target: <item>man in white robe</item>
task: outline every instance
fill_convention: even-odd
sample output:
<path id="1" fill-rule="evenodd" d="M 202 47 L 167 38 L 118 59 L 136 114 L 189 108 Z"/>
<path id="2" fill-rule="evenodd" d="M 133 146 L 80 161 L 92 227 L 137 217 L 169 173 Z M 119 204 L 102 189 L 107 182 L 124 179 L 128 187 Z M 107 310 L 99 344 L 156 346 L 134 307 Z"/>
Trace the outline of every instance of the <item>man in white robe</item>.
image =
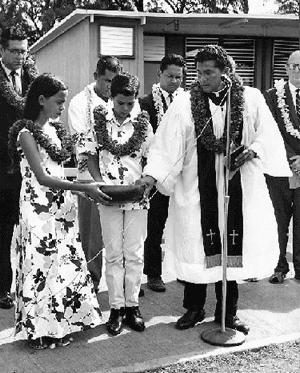
<path id="1" fill-rule="evenodd" d="M 195 57 L 198 79 L 191 87 L 191 91 L 180 94 L 166 114 L 155 136 L 150 151 L 144 177 L 141 182 L 147 186 L 147 192 L 155 183 L 161 192 L 170 196 L 169 215 L 166 227 L 166 249 L 170 250 L 177 276 L 185 282 L 183 306 L 188 310 L 177 322 L 176 329 L 188 329 L 204 319 L 207 283 L 215 283 L 217 303 L 215 313 L 215 321 L 221 324 L 222 304 L 222 244 L 224 240 L 224 220 L 228 221 L 228 235 L 227 292 L 225 316 L 225 325 L 247 334 L 250 328 L 237 317 L 238 290 L 237 281 L 247 278 L 262 278 L 267 276 L 276 263 L 279 251 L 276 222 L 272 205 L 264 177 L 264 172 L 273 175 L 290 175 L 290 170 L 285 156 L 285 148 L 278 129 L 261 93 L 257 89 L 243 86 L 239 78 L 234 74 L 224 75 L 230 71 L 230 63 L 226 51 L 218 46 L 205 46 Z M 245 149 L 237 158 L 230 173 L 229 192 L 234 205 L 229 203 L 228 220 L 224 210 L 224 194 L 226 178 L 224 154 L 226 150 L 226 119 L 228 115 L 228 105 L 227 96 L 230 96 L 231 129 L 230 136 L 231 147 L 243 145 Z"/>

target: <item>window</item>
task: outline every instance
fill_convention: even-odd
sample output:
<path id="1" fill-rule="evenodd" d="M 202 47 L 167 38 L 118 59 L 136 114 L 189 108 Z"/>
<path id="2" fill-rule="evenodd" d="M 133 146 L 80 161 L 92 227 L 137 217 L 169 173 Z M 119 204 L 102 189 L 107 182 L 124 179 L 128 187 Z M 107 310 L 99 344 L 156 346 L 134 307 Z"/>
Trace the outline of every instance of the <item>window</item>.
<path id="1" fill-rule="evenodd" d="M 297 39 L 292 40 L 279 39 L 275 40 L 274 39 L 273 54 L 273 72 L 272 76 L 274 84 L 275 80 L 282 79 L 287 79 L 286 69 L 285 66 L 287 62 L 289 55 L 294 51 L 299 49 L 299 43 Z"/>
<path id="2" fill-rule="evenodd" d="M 245 85 L 252 86 L 254 85 L 255 69 L 255 39 L 239 38 L 194 37 L 187 37 L 186 42 L 186 61 L 187 65 L 186 88 L 189 88 L 194 79 L 197 77 L 196 68 L 194 64 L 194 58 L 200 48 L 208 44 L 219 45 L 223 47 L 234 60 L 236 64 L 236 73 L 241 76 Z"/>
<path id="3" fill-rule="evenodd" d="M 160 62 L 163 57 L 164 57 L 165 53 L 165 37 L 161 36 L 155 36 L 145 35 L 144 38 L 144 61 L 147 62 Z"/>

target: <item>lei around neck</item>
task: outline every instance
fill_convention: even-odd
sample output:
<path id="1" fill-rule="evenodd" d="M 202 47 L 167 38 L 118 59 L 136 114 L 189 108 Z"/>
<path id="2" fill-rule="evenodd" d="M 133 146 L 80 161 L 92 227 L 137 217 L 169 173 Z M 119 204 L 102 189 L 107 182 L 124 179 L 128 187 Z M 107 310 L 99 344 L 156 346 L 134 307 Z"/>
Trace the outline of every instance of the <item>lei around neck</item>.
<path id="1" fill-rule="evenodd" d="M 164 106 L 165 99 L 163 96 L 162 90 L 160 86 L 160 83 L 154 83 L 152 87 L 152 92 L 155 109 L 156 109 L 157 123 L 159 125 L 167 109 L 167 107 L 166 102 Z M 180 92 L 184 91 L 183 88 L 179 87 L 179 88 L 173 92 L 174 97 Z"/>
<path id="2" fill-rule="evenodd" d="M 18 112 L 21 113 L 23 109 L 25 101 L 25 97 L 20 96 L 13 87 L 7 77 L 3 68 L 0 68 L 0 91 L 2 92 L 2 96 L 6 98 L 7 102 L 12 106 L 17 109 Z M 24 75 L 28 77 L 29 84 L 36 78 L 38 74 L 35 66 L 35 62 L 32 56 L 29 55 L 24 63 L 23 67 L 22 67 Z"/>
<path id="3" fill-rule="evenodd" d="M 277 99 L 277 103 L 279 110 L 280 108 L 282 118 L 285 125 L 286 130 L 289 134 L 298 139 L 300 139 L 300 134 L 299 130 L 295 128 L 290 118 L 289 109 L 289 108 L 286 102 L 285 82 L 282 78 L 281 80 L 277 80 L 276 79 L 275 84 Z"/>
<path id="4" fill-rule="evenodd" d="M 131 155 L 135 152 L 139 151 L 143 143 L 146 139 L 147 135 L 147 131 L 149 120 L 149 116 L 147 112 L 143 111 L 137 115 L 136 120 L 131 122 L 134 128 L 134 132 L 125 144 L 120 144 L 109 135 L 107 128 L 107 121 L 106 117 L 108 112 L 103 106 L 99 105 L 94 110 L 94 115 L 95 123 L 94 128 L 96 135 L 98 144 L 100 145 L 101 150 L 106 150 L 115 156 L 120 157 L 124 156 Z"/>
<path id="5" fill-rule="evenodd" d="M 58 137 L 61 142 L 61 148 L 52 142 L 49 136 L 43 132 L 42 127 L 37 126 L 32 120 L 23 119 L 16 122 L 16 125 L 19 125 L 23 128 L 27 128 L 33 136 L 36 142 L 43 148 L 44 148 L 51 159 L 59 164 L 61 164 L 69 160 L 73 152 L 74 143 L 74 139 L 70 136 L 65 128 L 62 123 L 58 122 L 50 122 L 49 124 L 55 128 Z"/>
<path id="6" fill-rule="evenodd" d="M 195 126 L 196 136 L 198 140 L 199 136 L 201 142 L 207 150 L 220 154 L 226 152 L 226 140 L 227 136 L 226 131 L 226 124 L 221 138 L 217 139 L 213 132 L 213 130 L 208 98 L 204 92 L 198 80 L 191 85 L 191 108 Z M 230 78 L 232 82 L 231 93 L 231 115 L 230 138 L 232 142 L 235 142 L 242 129 L 243 125 L 244 94 L 244 88 L 240 79 L 235 75 L 231 73 Z"/>

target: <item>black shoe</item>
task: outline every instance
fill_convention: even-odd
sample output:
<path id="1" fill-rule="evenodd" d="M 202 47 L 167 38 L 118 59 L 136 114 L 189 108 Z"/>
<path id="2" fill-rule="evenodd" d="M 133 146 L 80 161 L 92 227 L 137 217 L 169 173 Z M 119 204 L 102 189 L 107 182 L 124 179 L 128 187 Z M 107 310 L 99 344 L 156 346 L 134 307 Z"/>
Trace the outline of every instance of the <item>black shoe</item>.
<path id="1" fill-rule="evenodd" d="M 158 276 L 154 277 L 148 276 L 147 280 L 147 284 L 148 288 L 152 290 L 152 291 L 159 292 L 164 292 L 166 291 L 166 287 L 161 277 L 162 276 Z"/>
<path id="2" fill-rule="evenodd" d="M 178 320 L 175 326 L 175 328 L 180 330 L 187 329 L 193 327 L 199 322 L 203 321 L 205 317 L 205 312 L 202 308 L 201 310 L 189 310 L 180 318 Z"/>
<path id="3" fill-rule="evenodd" d="M 5 292 L 0 294 L 0 308 L 5 309 L 9 309 L 13 307 L 13 301 L 9 292 Z"/>
<path id="4" fill-rule="evenodd" d="M 125 311 L 123 307 L 119 309 L 111 309 L 110 316 L 108 321 L 106 324 L 107 331 L 114 336 L 120 334 L 123 328 L 123 323 L 124 315 Z"/>
<path id="5" fill-rule="evenodd" d="M 134 306 L 136 307 L 126 307 L 125 309 L 125 313 L 126 315 L 124 320 L 124 324 L 128 325 L 130 328 L 136 331 L 140 332 L 144 331 L 145 327 L 145 324 L 141 314 L 138 306 Z"/>
<path id="6" fill-rule="evenodd" d="M 273 272 L 275 273 L 271 275 L 269 279 L 269 282 L 272 284 L 279 284 L 283 283 L 286 277 L 286 274 L 282 272 L 278 271 L 279 272 Z"/>
<path id="7" fill-rule="evenodd" d="M 243 322 L 236 316 L 230 316 L 225 318 L 225 326 L 229 328 L 237 330 L 241 332 L 246 335 L 249 333 L 250 329 L 250 328 L 247 324 Z M 219 324 L 221 324 L 221 317 L 218 317 L 216 316 L 214 321 Z"/>

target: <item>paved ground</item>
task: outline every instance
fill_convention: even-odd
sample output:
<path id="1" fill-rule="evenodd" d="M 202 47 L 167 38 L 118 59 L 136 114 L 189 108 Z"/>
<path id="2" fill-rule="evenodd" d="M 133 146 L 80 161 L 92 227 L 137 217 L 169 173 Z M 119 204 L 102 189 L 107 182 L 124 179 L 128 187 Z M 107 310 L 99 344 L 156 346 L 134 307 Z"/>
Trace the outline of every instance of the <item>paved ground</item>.
<path id="1" fill-rule="evenodd" d="M 191 329 L 184 331 L 179 331 L 174 328 L 175 322 L 184 311 L 182 307 L 183 287 L 165 268 L 164 271 L 167 288 L 166 293 L 155 293 L 147 289 L 144 283 L 145 295 L 140 302 L 141 310 L 146 322 L 147 329 L 142 334 L 132 331 L 126 327 L 118 337 L 110 337 L 106 332 L 104 324 L 95 329 L 75 334 L 73 343 L 69 346 L 52 350 L 35 351 L 29 348 L 25 341 L 15 341 L 13 335 L 14 310 L 0 310 L 0 373 L 105 373 L 135 372 L 198 357 L 261 346 L 271 343 L 300 338 L 300 304 L 299 299 L 300 283 L 293 279 L 293 273 L 282 285 L 270 285 L 267 279 L 254 283 L 244 282 L 240 286 L 239 316 L 251 326 L 251 330 L 244 343 L 238 347 L 216 347 L 201 341 L 200 334 L 207 329 L 215 329 L 219 327 L 213 322 L 215 302 L 214 287 L 209 285 L 206 309 L 207 317 L 204 322 Z M 102 286 L 98 297 L 103 313 L 103 321 L 107 320 L 109 314 L 108 305 L 108 299 L 105 282 L 102 280 Z"/>

